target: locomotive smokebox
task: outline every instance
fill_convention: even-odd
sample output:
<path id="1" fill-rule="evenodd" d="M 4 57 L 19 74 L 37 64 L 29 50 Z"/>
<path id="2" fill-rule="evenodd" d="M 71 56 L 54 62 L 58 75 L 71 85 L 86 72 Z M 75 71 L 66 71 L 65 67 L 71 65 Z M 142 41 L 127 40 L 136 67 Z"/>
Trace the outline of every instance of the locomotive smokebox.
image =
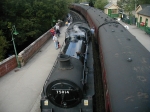
<path id="1" fill-rule="evenodd" d="M 65 54 L 60 54 L 57 59 L 57 62 L 53 70 L 50 75 L 51 77 L 47 79 L 47 82 L 45 83 L 44 90 L 45 96 L 41 96 L 44 98 L 48 98 L 43 100 L 43 101 L 48 100 L 53 104 L 47 106 L 51 107 L 54 106 L 54 105 L 61 108 L 71 108 L 79 104 L 81 101 L 83 97 L 83 86 L 82 82 L 83 70 L 83 66 L 81 61 L 77 59 L 72 57 Z"/>
<path id="2" fill-rule="evenodd" d="M 72 69 L 73 67 L 73 66 L 70 61 L 70 56 L 62 54 L 60 54 L 58 58 L 59 68 L 59 69 L 64 70 Z"/>

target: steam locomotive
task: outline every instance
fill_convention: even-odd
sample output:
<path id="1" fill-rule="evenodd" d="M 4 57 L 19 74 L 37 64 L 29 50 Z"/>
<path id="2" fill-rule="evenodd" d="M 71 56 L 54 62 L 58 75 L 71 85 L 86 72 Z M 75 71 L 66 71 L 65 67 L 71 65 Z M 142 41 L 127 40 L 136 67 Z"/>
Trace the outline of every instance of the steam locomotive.
<path id="1" fill-rule="evenodd" d="M 41 94 L 41 111 L 44 112 L 93 112 L 93 105 L 94 85 L 93 62 L 92 47 L 91 43 L 89 39 L 91 35 L 90 29 L 87 23 L 85 22 L 76 22 L 71 24 L 68 28 L 66 32 L 65 43 L 62 48 L 53 67 L 53 68 L 50 73 L 44 84 L 42 93 Z"/>
<path id="2" fill-rule="evenodd" d="M 134 36 L 123 26 L 112 18 L 105 14 L 100 10 L 89 6 L 78 4 L 72 4 L 69 8 L 78 12 L 84 16 L 88 22 L 90 27 L 94 27 L 95 31 L 95 39 L 99 49 L 98 49 L 102 72 L 103 84 L 104 89 L 105 109 L 106 112 L 150 112 L 150 86 L 149 88 L 150 82 L 150 54 L 148 50 L 137 40 L 135 36 Z"/>

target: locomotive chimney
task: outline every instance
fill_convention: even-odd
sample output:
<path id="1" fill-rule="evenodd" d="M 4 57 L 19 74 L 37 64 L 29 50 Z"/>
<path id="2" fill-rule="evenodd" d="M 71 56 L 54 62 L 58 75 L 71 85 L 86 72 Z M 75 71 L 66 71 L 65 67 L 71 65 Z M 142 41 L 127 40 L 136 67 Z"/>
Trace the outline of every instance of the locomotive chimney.
<path id="1" fill-rule="evenodd" d="M 73 67 L 73 66 L 70 61 L 70 56 L 62 54 L 60 54 L 58 58 L 59 68 L 59 69 L 66 70 L 74 68 Z"/>

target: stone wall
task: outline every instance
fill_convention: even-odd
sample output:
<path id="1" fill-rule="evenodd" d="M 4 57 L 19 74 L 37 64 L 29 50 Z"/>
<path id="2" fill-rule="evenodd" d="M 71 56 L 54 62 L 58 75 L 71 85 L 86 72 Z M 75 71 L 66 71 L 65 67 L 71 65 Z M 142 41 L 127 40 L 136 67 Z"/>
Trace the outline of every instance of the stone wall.
<path id="1" fill-rule="evenodd" d="M 40 37 L 32 43 L 22 51 L 18 54 L 18 59 L 21 66 L 24 66 L 33 55 L 43 46 L 41 45 L 44 45 L 46 41 L 50 39 L 52 36 L 48 30 L 47 32 Z"/>
<path id="2" fill-rule="evenodd" d="M 12 70 L 17 67 L 17 63 L 15 55 L 14 55 L 10 56 L 10 57 L 6 59 L 1 62 L 0 63 L 0 77 L 6 74 Z"/>

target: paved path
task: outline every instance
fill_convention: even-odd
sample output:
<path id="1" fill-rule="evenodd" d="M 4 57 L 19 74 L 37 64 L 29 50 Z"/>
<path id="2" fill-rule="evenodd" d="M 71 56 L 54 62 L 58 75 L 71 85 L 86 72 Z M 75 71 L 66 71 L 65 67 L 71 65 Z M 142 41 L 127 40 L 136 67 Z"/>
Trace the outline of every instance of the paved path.
<path id="1" fill-rule="evenodd" d="M 51 38 L 40 50 L 36 55 L 29 60 L 27 64 L 16 72 L 14 70 L 10 72 L 6 75 L 0 78 L 0 112 L 40 112 L 40 96 L 42 89 L 43 86 L 46 79 L 49 74 L 52 67 L 60 50 L 61 49 L 55 50 L 54 43 Z M 63 42 L 65 37 L 66 26 L 65 26 L 60 29 L 61 33 L 60 37 L 58 38 L 60 42 L 61 46 Z"/>
<path id="2" fill-rule="evenodd" d="M 148 35 L 143 31 L 137 27 L 138 26 L 126 24 L 121 21 L 118 22 L 121 23 L 124 27 L 126 25 L 130 28 L 128 29 L 130 33 L 134 35 L 141 44 L 150 52 L 150 36 Z"/>

